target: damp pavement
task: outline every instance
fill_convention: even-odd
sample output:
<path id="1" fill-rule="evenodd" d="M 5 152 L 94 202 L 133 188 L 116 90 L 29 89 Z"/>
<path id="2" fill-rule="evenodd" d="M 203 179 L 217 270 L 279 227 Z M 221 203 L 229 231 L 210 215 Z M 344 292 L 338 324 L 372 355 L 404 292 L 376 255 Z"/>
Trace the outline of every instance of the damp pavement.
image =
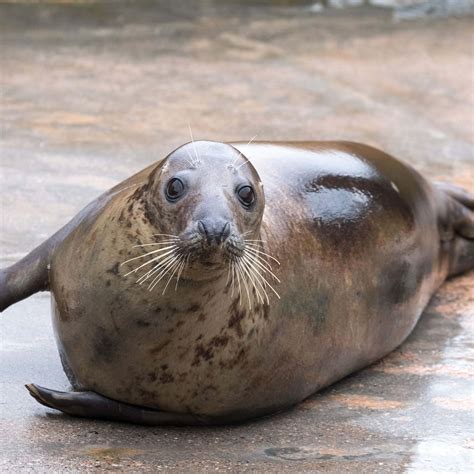
<path id="1" fill-rule="evenodd" d="M 11 264 L 44 240 L 98 194 L 190 139 L 189 125 L 196 139 L 230 140 L 268 139 L 273 140 L 343 139 L 370 143 L 406 160 L 430 178 L 449 180 L 474 190 L 473 149 L 472 18 L 428 19 L 394 23 L 388 10 L 367 8 L 315 12 L 297 2 L 258 3 L 252 2 L 173 1 L 96 3 L 91 2 L 34 4 L 0 3 L 1 166 L 0 265 Z M 67 389 L 67 381 L 61 369 L 50 322 L 49 294 L 37 294 L 0 314 L 0 471 L 16 472 L 189 471 L 328 472 L 469 472 L 474 464 L 473 365 L 474 273 L 447 282 L 433 299 L 412 335 L 400 348 L 376 364 L 341 381 L 282 414 L 240 425 L 214 428 L 155 428 L 69 418 L 37 404 L 22 386 L 31 382 L 57 389 Z"/>

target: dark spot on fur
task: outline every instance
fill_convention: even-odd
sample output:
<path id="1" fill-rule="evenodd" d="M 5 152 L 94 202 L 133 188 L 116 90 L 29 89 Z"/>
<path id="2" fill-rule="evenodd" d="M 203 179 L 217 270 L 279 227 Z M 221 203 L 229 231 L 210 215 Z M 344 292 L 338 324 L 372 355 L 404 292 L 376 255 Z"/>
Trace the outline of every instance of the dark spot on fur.
<path id="1" fill-rule="evenodd" d="M 195 351 L 195 357 L 192 364 L 194 366 L 199 365 L 201 360 L 202 359 L 211 363 L 211 360 L 214 356 L 214 349 L 227 346 L 230 338 L 226 335 L 213 337 L 206 345 L 202 344 L 197 345 Z M 199 336 L 198 340 L 202 338 Z"/>
<path id="2" fill-rule="evenodd" d="M 174 381 L 174 378 L 172 374 L 168 373 L 162 373 L 159 378 L 160 382 L 165 383 L 170 383 Z"/>
<path id="3" fill-rule="evenodd" d="M 181 327 L 184 323 L 185 322 L 181 320 L 176 323 L 176 328 Z"/>
<path id="4" fill-rule="evenodd" d="M 93 341 L 92 341 L 94 352 L 94 359 L 100 361 L 111 362 L 113 359 L 117 349 L 116 341 L 112 338 L 111 338 L 106 329 L 102 327 L 98 327 L 93 337 Z"/>
<path id="5" fill-rule="evenodd" d="M 195 357 L 192 363 L 192 366 L 196 366 L 200 364 L 201 360 L 209 361 L 214 355 L 212 349 L 212 347 L 206 347 L 206 348 L 201 344 L 199 344 L 195 349 Z"/>
<path id="6" fill-rule="evenodd" d="M 228 344 L 229 338 L 228 336 L 224 335 L 222 336 L 216 336 L 211 339 L 209 343 L 209 346 L 220 347 L 224 347 Z"/>
<path id="7" fill-rule="evenodd" d="M 244 309 L 239 305 L 239 299 L 236 299 L 232 304 L 230 308 L 231 315 L 228 322 L 228 327 L 236 331 L 236 332 L 239 337 L 243 337 L 243 332 L 241 324 L 242 321 L 245 317 L 246 313 Z"/>
<path id="8" fill-rule="evenodd" d="M 206 317 L 204 313 L 200 313 L 198 317 L 198 321 L 205 321 Z"/>
<path id="9" fill-rule="evenodd" d="M 202 339 L 203 338 L 203 334 L 200 334 L 196 339 L 196 341 Z"/>
<path id="10" fill-rule="evenodd" d="M 150 354 L 155 355 L 159 354 L 171 341 L 169 340 L 165 342 L 164 342 L 150 350 Z"/>
<path id="11" fill-rule="evenodd" d="M 162 310 L 162 308 L 158 307 L 156 307 L 154 311 L 156 312 L 154 313 L 160 313 Z"/>
<path id="12" fill-rule="evenodd" d="M 193 304 L 188 308 L 188 312 L 196 312 L 202 307 L 199 304 L 195 303 Z"/>
<path id="13" fill-rule="evenodd" d="M 120 266 L 118 262 L 117 261 L 111 268 L 107 270 L 108 273 L 112 273 L 113 274 L 118 275 L 119 271 L 119 266 Z"/>
<path id="14" fill-rule="evenodd" d="M 111 284 L 111 281 L 109 280 L 106 281 L 106 285 L 108 288 Z"/>
<path id="15" fill-rule="evenodd" d="M 136 320 L 136 325 L 140 327 L 148 327 L 150 326 L 150 322 L 149 322 L 142 320 Z"/>
<path id="16" fill-rule="evenodd" d="M 147 377 L 149 381 L 154 382 L 157 380 L 157 377 L 155 373 L 151 372 L 149 373 L 148 373 Z"/>

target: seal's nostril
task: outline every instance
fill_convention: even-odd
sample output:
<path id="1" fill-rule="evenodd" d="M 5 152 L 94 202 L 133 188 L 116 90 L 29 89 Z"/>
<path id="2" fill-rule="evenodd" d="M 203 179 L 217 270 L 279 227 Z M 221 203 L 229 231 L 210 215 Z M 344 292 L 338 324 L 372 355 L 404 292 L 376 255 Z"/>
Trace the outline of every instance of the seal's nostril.
<path id="1" fill-rule="evenodd" d="M 203 222 L 202 221 L 198 221 L 198 229 L 201 234 L 205 237 L 207 238 L 208 234 L 207 230 Z"/>
<path id="2" fill-rule="evenodd" d="M 220 237 L 220 239 L 222 242 L 226 240 L 230 235 L 231 230 L 230 227 L 230 223 L 228 222 L 227 221 L 223 228 Z"/>

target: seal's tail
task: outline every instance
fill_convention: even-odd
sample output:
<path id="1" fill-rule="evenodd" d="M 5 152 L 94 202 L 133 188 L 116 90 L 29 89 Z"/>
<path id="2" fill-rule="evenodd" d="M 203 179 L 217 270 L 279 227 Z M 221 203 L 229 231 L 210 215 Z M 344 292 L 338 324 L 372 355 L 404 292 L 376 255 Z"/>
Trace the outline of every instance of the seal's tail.
<path id="1" fill-rule="evenodd" d="M 440 215 L 441 233 L 442 242 L 449 247 L 449 271 L 448 276 L 454 276 L 470 270 L 474 268 L 474 195 L 469 193 L 463 189 L 450 184 L 441 183 L 437 183 L 436 186 L 443 194 L 442 204 L 442 211 Z"/>

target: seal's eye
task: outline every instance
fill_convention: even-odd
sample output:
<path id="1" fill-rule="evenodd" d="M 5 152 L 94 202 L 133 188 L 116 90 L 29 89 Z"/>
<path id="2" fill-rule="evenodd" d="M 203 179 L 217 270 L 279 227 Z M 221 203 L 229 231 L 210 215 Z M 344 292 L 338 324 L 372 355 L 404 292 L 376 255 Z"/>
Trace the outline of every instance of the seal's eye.
<path id="1" fill-rule="evenodd" d="M 180 197 L 181 197 L 184 192 L 185 188 L 184 184 L 180 179 L 176 178 L 172 178 L 168 183 L 166 187 L 165 193 L 168 200 L 171 201 L 175 201 Z"/>
<path id="2" fill-rule="evenodd" d="M 253 188 L 250 186 L 246 185 L 241 187 L 237 190 L 237 194 L 239 199 L 243 206 L 244 206 L 248 208 L 249 207 L 254 203 L 255 199 L 255 194 Z"/>

